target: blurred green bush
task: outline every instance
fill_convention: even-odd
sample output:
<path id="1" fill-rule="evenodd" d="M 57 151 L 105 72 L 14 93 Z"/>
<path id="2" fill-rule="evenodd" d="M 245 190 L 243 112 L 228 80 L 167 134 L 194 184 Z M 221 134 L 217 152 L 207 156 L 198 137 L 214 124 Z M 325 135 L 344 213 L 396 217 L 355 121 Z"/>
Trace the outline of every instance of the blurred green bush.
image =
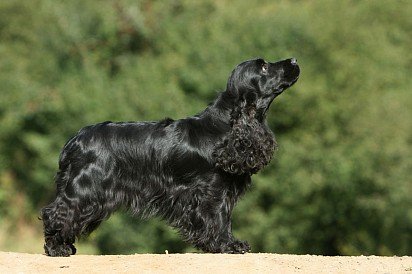
<path id="1" fill-rule="evenodd" d="M 153 1 L 109 0 L 105 1 L 1 0 L 0 6 L 0 220 L 13 224 L 24 222 L 41 228 L 41 223 L 36 220 L 38 210 L 54 197 L 53 177 L 57 167 L 58 154 L 65 141 L 83 126 L 106 120 L 157 120 L 166 117 L 179 118 L 201 111 L 217 92 L 225 87 L 227 76 L 236 64 L 246 59 L 262 56 L 272 61 L 293 56 L 297 58 L 302 68 L 301 78 L 295 86 L 276 100 L 270 111 L 269 124 L 276 134 L 280 147 L 269 167 L 254 178 L 254 185 L 235 210 L 234 225 L 235 234 L 251 243 L 254 252 L 305 253 L 332 255 L 341 254 L 412 255 L 412 97 L 411 88 L 412 1 L 298 1 L 230 1 L 200 0 Z M 163 252 L 165 248 L 173 253 L 193 250 L 179 239 L 178 235 L 159 220 L 140 221 L 118 213 L 93 234 L 90 241 L 102 253 Z"/>

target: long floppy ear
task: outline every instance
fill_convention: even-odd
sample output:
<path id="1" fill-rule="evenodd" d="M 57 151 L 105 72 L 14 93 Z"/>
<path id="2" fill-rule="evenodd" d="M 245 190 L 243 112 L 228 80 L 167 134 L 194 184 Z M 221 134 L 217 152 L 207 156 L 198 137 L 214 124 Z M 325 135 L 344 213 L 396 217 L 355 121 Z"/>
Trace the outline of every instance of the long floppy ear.
<path id="1" fill-rule="evenodd" d="M 276 147 L 276 142 L 272 133 L 264 123 L 260 123 L 256 118 L 256 94 L 253 92 L 246 92 L 238 101 L 237 107 L 233 111 L 231 117 L 231 129 L 221 142 L 217 145 L 213 155 L 216 161 L 216 167 L 220 168 L 229 173 L 234 174 L 252 174 L 256 173 L 262 168 L 269 163 Z"/>
<path id="2" fill-rule="evenodd" d="M 238 97 L 242 95 L 243 92 L 244 94 L 245 89 L 252 89 L 252 91 L 255 87 L 253 86 L 257 84 L 258 83 L 254 83 L 254 85 L 251 85 L 251 74 L 253 74 L 246 69 L 245 68 L 245 63 L 248 63 L 246 62 L 240 64 L 232 71 L 227 83 L 226 92 L 233 96 L 237 96 Z"/>

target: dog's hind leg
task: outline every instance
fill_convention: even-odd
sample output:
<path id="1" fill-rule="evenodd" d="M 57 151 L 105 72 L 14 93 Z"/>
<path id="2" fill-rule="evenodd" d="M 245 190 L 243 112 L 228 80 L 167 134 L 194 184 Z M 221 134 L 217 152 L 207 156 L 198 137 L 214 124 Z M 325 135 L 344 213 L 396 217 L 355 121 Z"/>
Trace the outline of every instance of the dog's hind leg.
<path id="1" fill-rule="evenodd" d="M 115 210 L 118 203 L 114 202 L 108 203 L 106 198 L 103 194 L 102 190 L 98 190 L 97 182 L 92 182 L 90 177 L 86 176 L 80 176 L 75 180 L 71 180 L 62 187 L 58 187 L 58 196 L 54 202 L 42 209 L 41 215 L 44 225 L 44 229 L 45 243 L 44 248 L 47 255 L 52 256 L 67 256 L 74 255 L 76 251 L 74 245 L 75 239 L 83 235 L 87 235 L 97 228 L 101 222 L 109 217 L 111 213 Z M 87 182 L 94 184 L 95 188 L 90 188 Z M 86 187 L 79 187 L 83 184 Z"/>
<path id="2" fill-rule="evenodd" d="M 69 256 L 75 254 L 76 250 L 74 246 L 77 228 L 75 220 L 76 210 L 76 206 L 74 202 L 64 197 L 60 197 L 58 196 L 54 202 L 42 209 L 41 216 L 44 226 L 44 231 L 45 241 L 44 248 L 47 255 L 55 257 L 56 256 Z"/>

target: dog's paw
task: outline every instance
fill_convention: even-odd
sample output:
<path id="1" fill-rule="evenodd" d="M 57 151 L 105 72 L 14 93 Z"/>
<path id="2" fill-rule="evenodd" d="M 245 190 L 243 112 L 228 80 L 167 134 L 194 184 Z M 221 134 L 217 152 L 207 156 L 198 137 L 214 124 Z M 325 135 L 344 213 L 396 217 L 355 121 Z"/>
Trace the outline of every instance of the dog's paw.
<path id="1" fill-rule="evenodd" d="M 67 257 L 76 253 L 76 249 L 73 244 L 68 245 L 64 244 L 63 245 L 59 245 L 51 247 L 45 246 L 47 245 L 44 246 L 46 255 L 53 257 Z"/>
<path id="2" fill-rule="evenodd" d="M 229 243 L 226 247 L 224 251 L 224 253 L 237 254 L 243 254 L 251 251 L 251 247 L 250 246 L 246 241 L 234 240 L 233 242 Z"/>

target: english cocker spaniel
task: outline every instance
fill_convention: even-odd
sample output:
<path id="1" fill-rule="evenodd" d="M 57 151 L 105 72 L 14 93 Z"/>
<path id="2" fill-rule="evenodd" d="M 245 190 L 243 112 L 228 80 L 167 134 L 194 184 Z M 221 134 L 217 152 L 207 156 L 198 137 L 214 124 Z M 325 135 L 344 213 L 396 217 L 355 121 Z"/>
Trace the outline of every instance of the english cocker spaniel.
<path id="1" fill-rule="evenodd" d="M 268 164 L 276 147 L 274 135 L 265 123 L 266 113 L 273 99 L 298 80 L 300 69 L 295 58 L 272 63 L 259 59 L 249 60 L 240 64 L 232 71 L 225 90 L 202 112 L 194 116 L 177 120 L 167 119 L 157 122 L 105 122 L 85 127 L 66 143 L 59 157 L 59 169 L 56 175 L 57 193 L 55 200 L 40 211 L 44 225 L 45 251 L 48 256 L 68 256 L 76 253 L 74 245 L 76 237 L 88 234 L 115 211 L 123 208 L 140 217 L 160 216 L 180 232 L 184 240 L 205 252 L 222 253 L 244 253 L 251 250 L 247 242 L 238 240 L 232 235 L 231 214 L 236 203 L 251 183 L 251 176 Z"/>

